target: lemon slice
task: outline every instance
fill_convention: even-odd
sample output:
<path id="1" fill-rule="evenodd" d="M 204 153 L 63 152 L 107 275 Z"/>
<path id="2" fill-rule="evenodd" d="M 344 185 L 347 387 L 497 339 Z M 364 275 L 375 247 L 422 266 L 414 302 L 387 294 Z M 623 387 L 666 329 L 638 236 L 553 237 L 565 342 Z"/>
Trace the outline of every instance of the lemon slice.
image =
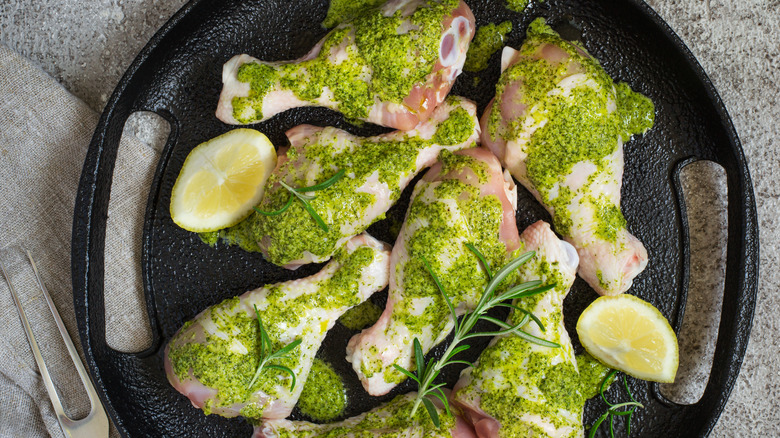
<path id="1" fill-rule="evenodd" d="M 266 181 L 275 167 L 277 159 L 274 147 L 265 135 L 255 130 L 242 128 L 233 130 L 201 144 L 194 148 L 187 157 L 172 190 L 170 210 L 173 221 L 182 228 L 195 232 L 214 231 L 234 225 L 247 217 L 262 198 Z"/>
<path id="2" fill-rule="evenodd" d="M 669 383 L 674 381 L 679 362 L 677 338 L 665 317 L 653 305 L 636 297 L 624 294 L 616 296 L 603 296 L 597 299 L 584 310 L 577 323 L 576 329 L 583 347 L 593 356 L 604 364 L 640 379 L 652 381 Z"/>

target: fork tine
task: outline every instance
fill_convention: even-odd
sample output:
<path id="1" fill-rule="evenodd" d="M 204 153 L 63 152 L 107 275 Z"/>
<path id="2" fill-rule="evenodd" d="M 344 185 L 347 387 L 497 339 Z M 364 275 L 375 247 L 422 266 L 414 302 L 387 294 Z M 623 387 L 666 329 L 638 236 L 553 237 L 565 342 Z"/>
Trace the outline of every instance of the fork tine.
<path id="1" fill-rule="evenodd" d="M 91 437 L 107 437 L 109 432 L 108 418 L 85 368 L 58 312 L 55 305 L 43 283 L 36 264 L 29 251 L 25 250 L 28 259 L 32 267 L 38 285 L 46 301 L 70 356 L 77 371 L 90 401 L 91 408 L 87 416 L 79 420 L 73 420 L 66 415 L 62 406 L 61 402 L 35 338 L 20 301 L 0 257 L 0 267 L 11 292 L 40 372 L 60 425 L 65 435 L 72 438 Z"/>

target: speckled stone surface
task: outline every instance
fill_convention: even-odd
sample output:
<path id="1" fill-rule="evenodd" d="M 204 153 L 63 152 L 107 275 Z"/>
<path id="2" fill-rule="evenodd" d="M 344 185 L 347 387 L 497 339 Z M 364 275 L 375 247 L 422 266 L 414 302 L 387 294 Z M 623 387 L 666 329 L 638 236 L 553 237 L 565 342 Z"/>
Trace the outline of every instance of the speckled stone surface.
<path id="1" fill-rule="evenodd" d="M 704 67 L 724 101 L 743 143 L 754 185 L 759 215 L 761 247 L 759 297 L 751 338 L 736 387 L 712 435 L 716 437 L 749 436 L 777 436 L 780 432 L 780 417 L 774 408 L 780 397 L 780 367 L 774 366 L 780 359 L 780 318 L 776 309 L 780 308 L 778 261 L 780 186 L 777 179 L 780 159 L 780 0 L 647 0 L 681 37 Z M 0 3 L 0 42 L 36 63 L 96 111 L 100 111 L 123 73 L 149 38 L 185 1 L 179 0 L 6 0 Z M 683 354 L 678 382 L 663 389 L 664 393 L 678 401 L 696 401 L 707 375 L 714 343 L 707 341 L 716 337 L 719 307 L 723 284 L 725 214 L 712 209 L 725 207 L 725 185 L 722 173 L 716 166 L 701 164 L 684 177 L 692 236 L 693 268 L 692 289 L 688 307 L 702 310 L 686 316 L 680 342 Z M 142 117 L 135 117 L 126 130 L 148 143 L 157 144 L 163 136 Z"/>

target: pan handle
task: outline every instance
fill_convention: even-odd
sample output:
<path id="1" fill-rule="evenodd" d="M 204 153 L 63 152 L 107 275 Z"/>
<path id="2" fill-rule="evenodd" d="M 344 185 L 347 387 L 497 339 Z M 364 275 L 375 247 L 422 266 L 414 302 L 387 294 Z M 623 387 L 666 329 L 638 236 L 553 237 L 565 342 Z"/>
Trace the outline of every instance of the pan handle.
<path id="1" fill-rule="evenodd" d="M 721 312 L 717 341 L 707 384 L 701 398 L 693 405 L 681 405 L 669 400 L 661 394 L 658 383 L 652 384 L 652 391 L 656 398 L 669 408 L 686 410 L 693 416 L 703 415 L 709 417 L 703 428 L 704 435 L 710 432 L 717 422 L 718 415 L 705 415 L 714 412 L 721 412 L 725 405 L 726 396 L 730 393 L 736 381 L 748 341 L 754 312 L 757 290 L 759 244 L 756 208 L 750 178 L 741 156 L 729 160 L 715 161 L 726 170 L 728 197 L 727 210 L 728 218 L 727 256 L 722 308 L 730 310 Z M 684 245 L 684 260 L 682 266 L 681 286 L 683 290 L 674 320 L 675 331 L 679 333 L 682 324 L 688 290 L 689 272 L 689 245 Z M 682 223 L 683 237 L 687 241 L 689 236 L 679 176 L 683 168 L 700 159 L 696 157 L 689 157 L 682 160 L 676 165 L 672 174 Z"/>
<path id="2" fill-rule="evenodd" d="M 726 172 L 728 196 L 728 222 L 726 267 L 722 309 L 730 309 L 730 312 L 722 312 L 712 367 L 707 385 L 701 398 L 693 407 L 701 412 L 721 412 L 727 399 L 722 395 L 730 393 L 736 381 L 747 346 L 753 319 L 757 293 L 759 254 L 759 235 L 756 208 L 752 185 L 744 157 L 740 156 L 717 160 Z M 706 430 L 712 430 L 718 418 L 712 418 Z M 742 156 L 742 148 L 737 148 L 735 152 Z"/>
<path id="3" fill-rule="evenodd" d="M 140 353 L 122 353 L 108 347 L 105 335 L 105 292 L 104 288 L 106 223 L 114 170 L 121 137 L 128 117 L 136 111 L 148 111 L 156 113 L 170 124 L 170 133 L 157 165 L 158 169 L 153 184 L 159 184 L 159 167 L 164 166 L 179 135 L 179 120 L 169 108 L 159 107 L 156 100 L 147 96 L 149 104 L 143 104 L 144 85 L 134 80 L 132 67 L 120 83 L 105 108 L 88 149 L 77 193 L 72 235 L 71 265 L 75 312 L 80 325 L 81 343 L 87 357 L 92 358 L 106 354 L 144 357 L 156 351 L 160 343 L 160 331 L 153 300 L 149 293 L 144 293 L 152 338 L 152 345 Z M 144 289 L 148 292 L 148 279 L 144 278 Z M 93 368 L 93 375 L 97 375 L 97 369 Z M 155 191 L 151 191 L 150 197 L 155 196 Z"/>

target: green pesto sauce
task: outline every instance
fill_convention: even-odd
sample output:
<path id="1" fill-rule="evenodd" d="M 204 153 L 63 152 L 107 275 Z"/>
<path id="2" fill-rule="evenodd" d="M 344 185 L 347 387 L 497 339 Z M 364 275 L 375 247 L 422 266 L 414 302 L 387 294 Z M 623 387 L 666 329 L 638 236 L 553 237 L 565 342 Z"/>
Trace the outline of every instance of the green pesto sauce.
<path id="1" fill-rule="evenodd" d="M 327 232 L 318 226 L 300 202 L 296 201 L 281 215 L 267 216 L 254 212 L 240 223 L 219 233 L 228 243 L 238 245 L 248 251 L 259 251 L 258 242 L 266 236 L 271 239 L 267 249 L 267 259 L 275 264 L 280 265 L 302 258 L 306 251 L 321 257 L 329 257 L 336 249 L 337 242 L 344 237 L 342 227 L 349 229 L 355 224 L 362 224 L 366 209 L 377 201 L 375 195 L 358 190 L 374 172 L 378 172 L 379 181 L 393 189 L 390 198 L 392 204 L 400 197 L 400 178 L 414 173 L 419 152 L 433 144 L 452 145 L 465 142 L 474 131 L 474 121 L 463 108 L 457 107 L 446 121 L 442 122 L 431 140 L 426 140 L 416 137 L 406 137 L 398 141 L 371 142 L 367 140 L 349 141 L 345 148 L 343 139 L 338 142 L 334 130 L 323 130 L 314 141 L 289 148 L 287 155 L 289 160 L 268 179 L 265 188 L 265 195 L 258 208 L 267 211 L 275 211 L 282 207 L 292 195 L 278 184 L 279 175 L 302 175 L 294 181 L 286 180 L 294 187 L 304 187 L 319 183 L 331 177 L 340 169 L 346 170 L 347 174 L 329 188 L 315 192 L 316 198 L 309 203 L 330 227 Z M 317 166 L 322 170 L 315 180 L 305 179 L 311 177 L 300 165 L 300 158 L 307 162 L 306 168 Z M 358 234 L 368 227 L 370 223 L 348 234 Z M 373 220 L 385 219 L 383 214 Z"/>
<path id="2" fill-rule="evenodd" d="M 524 11 L 528 6 L 531 2 L 531 0 L 506 0 L 507 4 L 506 7 L 511 10 L 519 13 Z M 544 0 L 538 0 L 541 2 Z"/>
<path id="3" fill-rule="evenodd" d="M 592 398 L 599 395 L 602 383 L 611 370 L 610 368 L 602 364 L 586 352 L 576 356 L 579 372 L 580 392 L 585 400 Z M 613 377 L 604 385 L 605 392 L 616 378 Z"/>
<path id="4" fill-rule="evenodd" d="M 626 227 L 626 221 L 619 207 L 602 196 L 597 199 L 589 196 L 589 200 L 594 206 L 594 213 L 598 226 L 595 230 L 595 234 L 606 241 L 615 241 L 618 231 Z"/>
<path id="5" fill-rule="evenodd" d="M 315 358 L 308 377 L 302 390 L 297 406 L 303 414 L 316 421 L 325 422 L 333 420 L 341 415 L 346 405 L 346 392 L 342 380 L 332 367 L 322 360 Z"/>
<path id="6" fill-rule="evenodd" d="M 326 17 L 321 25 L 326 28 L 331 28 L 341 23 L 347 22 L 364 13 L 370 9 L 384 4 L 387 0 L 331 0 Z"/>
<path id="7" fill-rule="evenodd" d="M 443 150 L 439 159 L 444 163 L 439 178 L 446 178 L 440 181 L 418 183 L 416 196 L 409 207 L 406 222 L 425 224 L 407 238 L 406 245 L 409 256 L 403 267 L 403 286 L 405 299 L 396 303 L 393 325 L 400 324 L 407 327 L 411 336 L 418 336 L 425 332 L 439 333 L 451 323 L 448 307 L 422 260 L 427 259 L 455 306 L 474 307 L 488 281 L 477 257 L 465 247 L 464 243 L 472 243 L 481 251 L 494 269 L 499 269 L 506 261 L 506 247 L 498 238 L 503 211 L 500 200 L 494 195 L 480 196 L 478 188 L 456 179 L 446 179 L 452 171 L 469 168 L 476 174 L 480 185 L 487 180 L 487 164 L 468 156 L 452 154 Z M 389 367 L 384 370 L 384 379 L 388 382 L 402 382 L 405 377 L 393 368 Z M 421 312 L 415 310 L 415 298 L 432 298 L 431 303 Z M 372 363 L 365 366 L 369 376 L 383 367 Z M 448 265 L 443 264 L 441 254 L 448 254 Z"/>
<path id="8" fill-rule="evenodd" d="M 512 25 L 511 21 L 506 21 L 497 25 L 493 23 L 479 27 L 474 38 L 469 47 L 466 60 L 464 66 L 464 71 L 475 72 L 484 70 L 487 66 L 489 60 L 493 54 L 504 46 L 506 35 L 510 33 L 512 29 Z"/>
<path id="9" fill-rule="evenodd" d="M 211 232 L 204 232 L 198 233 L 199 238 L 205 243 L 210 246 L 214 247 L 219 240 L 220 232 L 218 231 L 213 231 Z"/>
<path id="10" fill-rule="evenodd" d="M 432 139 L 433 143 L 441 145 L 455 145 L 463 142 L 473 133 L 474 127 L 474 122 L 472 117 L 462 106 L 452 110 L 447 119 L 440 124 Z"/>
<path id="11" fill-rule="evenodd" d="M 263 119 L 262 105 L 265 95 L 273 89 L 289 89 L 300 99 L 312 102 L 321 97 L 326 86 L 331 92 L 339 110 L 349 120 L 361 120 L 366 118 L 376 98 L 382 101 L 401 103 L 410 93 L 414 86 L 423 83 L 437 61 L 443 18 L 459 5 L 457 0 L 432 1 L 417 8 L 409 17 L 401 17 L 402 10 L 387 18 L 379 9 L 365 10 L 353 20 L 338 27 L 326 36 L 320 53 L 313 59 L 297 63 L 261 64 L 254 62 L 239 66 L 237 80 L 251 84 L 248 97 L 233 97 L 233 117 L 241 123 L 249 123 Z M 337 62 L 329 59 L 332 51 L 341 47 L 346 49 L 346 58 Z M 404 23 L 411 23 L 410 31 L 403 33 L 396 31 Z M 372 78 L 368 81 L 364 80 L 367 73 Z"/>
<path id="12" fill-rule="evenodd" d="M 265 369 L 252 387 L 246 387 L 252 379 L 259 363 L 259 332 L 255 315 L 239 309 L 239 297 L 225 300 L 209 309 L 212 321 L 222 333 L 228 334 L 225 338 L 207 333 L 204 341 L 196 341 L 192 333 L 186 330 L 194 323 L 188 322 L 172 342 L 169 354 L 174 373 L 182 380 L 188 380 L 190 369 L 195 378 L 206 386 L 218 390 L 218 401 L 209 400 L 203 409 L 207 415 L 215 408 L 246 402 L 252 393 L 261 390 L 273 398 L 279 395 L 277 388 L 290 378 L 285 372 L 269 368 Z M 276 350 L 283 346 L 278 340 L 282 338 L 286 327 L 298 327 L 306 316 L 312 314 L 312 309 L 333 309 L 354 306 L 360 302 L 359 291 L 363 269 L 372 262 L 376 252 L 371 247 L 361 247 L 349 254 L 342 250 L 334 257 L 342 263 L 337 271 L 318 285 L 315 293 L 304 294 L 289 300 L 287 288 L 280 285 L 268 285 L 264 306 L 260 310 L 264 326 Z M 290 355 L 272 362 L 296 370 L 301 366 L 299 348 Z M 246 405 L 241 411 L 241 415 L 254 419 L 260 418 L 265 406 L 253 402 Z M 238 345 L 243 346 L 243 353 Z"/>
<path id="13" fill-rule="evenodd" d="M 623 82 L 616 83 L 616 93 L 618 109 L 623 125 L 623 130 L 622 134 L 626 140 L 633 134 L 642 134 L 652 127 L 654 123 L 655 112 L 653 103 L 649 98 L 632 90 L 629 85 Z"/>
<path id="14" fill-rule="evenodd" d="M 377 348 L 374 344 L 369 347 L 369 355 L 367 355 L 368 359 L 362 361 L 361 366 L 361 373 L 370 378 L 376 373 L 382 370 L 383 364 Z"/>
<path id="15" fill-rule="evenodd" d="M 434 425 L 425 409 L 419 408 L 414 416 L 410 415 L 415 399 L 407 395 L 399 395 L 376 410 L 370 411 L 363 415 L 361 419 L 355 423 L 344 426 L 335 424 L 331 425 L 321 425 L 310 430 L 277 430 L 280 438 L 339 438 L 345 436 L 350 436 L 356 438 L 396 438 L 411 428 L 417 432 L 414 436 L 431 437 L 450 437 L 450 431 L 455 427 L 455 418 L 439 408 L 440 428 Z"/>
<path id="16" fill-rule="evenodd" d="M 536 108 L 528 114 L 536 123 L 547 121 L 532 136 L 525 147 L 528 155 L 526 161 L 527 177 L 539 192 L 544 203 L 554 209 L 553 220 L 557 231 L 568 236 L 572 223 L 570 204 L 576 193 L 563 185 L 575 164 L 586 161 L 595 164 L 596 170 L 581 190 L 587 195 L 597 175 L 609 175 L 611 161 L 620 140 L 628 140 L 631 135 L 643 133 L 652 126 L 654 119 L 654 108 L 651 101 L 622 83 L 616 84 L 595 60 L 580 53 L 574 43 L 567 43 L 540 18 L 529 25 L 528 38 L 520 50 L 523 60 L 509 67 L 502 75 L 497 85 L 497 101 L 501 101 L 501 96 L 509 85 L 521 80 L 523 84 L 523 103 Z M 615 241 L 618 230 L 625 228 L 625 221 L 618 205 L 605 200 L 589 198 L 604 210 L 596 215 L 597 235 L 608 241 Z M 516 139 L 524 128 L 525 117 L 509 121 L 506 127 L 501 126 L 501 105 L 495 105 L 488 117 L 488 132 L 492 138 Z M 557 86 L 558 81 L 569 75 L 568 69 L 571 64 L 581 64 L 581 70 L 596 86 L 579 85 L 573 88 L 567 97 Z M 552 44 L 565 50 L 572 59 L 556 66 L 535 55 L 543 44 Z M 617 111 L 608 112 L 609 101 L 617 102 Z"/>
<path id="17" fill-rule="evenodd" d="M 382 313 L 382 309 L 371 301 L 366 301 L 350 309 L 341 316 L 338 321 L 347 328 L 351 330 L 360 330 L 374 324 L 378 320 Z"/>

